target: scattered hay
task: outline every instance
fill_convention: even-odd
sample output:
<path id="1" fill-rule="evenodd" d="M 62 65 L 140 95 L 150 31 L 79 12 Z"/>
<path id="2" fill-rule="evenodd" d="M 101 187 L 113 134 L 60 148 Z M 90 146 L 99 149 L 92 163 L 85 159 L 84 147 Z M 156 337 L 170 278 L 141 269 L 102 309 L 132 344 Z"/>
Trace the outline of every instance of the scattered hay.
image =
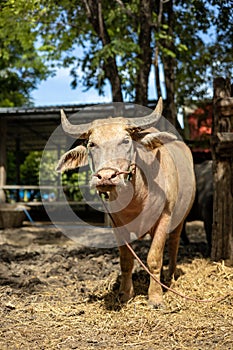
<path id="1" fill-rule="evenodd" d="M 227 350 L 233 348 L 233 317 L 232 313 L 233 295 L 233 268 L 225 266 L 224 263 L 215 263 L 205 258 L 205 251 L 199 249 L 206 248 L 206 243 L 192 236 L 192 242 L 187 248 L 181 245 L 179 262 L 177 267 L 178 275 L 173 287 L 180 292 L 189 296 L 203 299 L 214 299 L 224 296 L 228 296 L 220 302 L 198 303 L 187 301 L 169 292 L 164 295 L 166 310 L 151 310 L 147 305 L 147 292 L 149 277 L 136 262 L 135 267 L 134 278 L 136 297 L 123 306 L 119 301 L 117 293 L 119 285 L 118 249 L 87 249 L 76 246 L 54 229 L 44 230 L 22 228 L 24 229 L 7 230 L 2 233 L 0 249 L 1 270 L 0 279 L 1 327 L 0 350 L 55 349 L 132 349 L 136 350 L 155 349 Z M 149 242 L 135 242 L 134 245 L 139 255 L 145 260 Z"/>

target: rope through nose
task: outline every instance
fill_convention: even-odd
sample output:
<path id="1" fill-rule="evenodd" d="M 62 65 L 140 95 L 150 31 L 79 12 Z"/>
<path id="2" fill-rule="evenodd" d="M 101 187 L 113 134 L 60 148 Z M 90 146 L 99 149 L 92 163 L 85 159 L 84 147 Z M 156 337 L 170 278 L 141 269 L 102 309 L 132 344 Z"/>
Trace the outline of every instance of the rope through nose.
<path id="1" fill-rule="evenodd" d="M 115 174 L 117 175 L 124 174 L 129 174 L 132 172 L 130 171 L 119 171 Z"/>
<path id="2" fill-rule="evenodd" d="M 104 167 L 106 168 L 102 168 L 92 175 L 93 176 L 100 178 L 98 177 L 100 176 L 99 173 L 100 172 L 103 170 L 111 170 L 115 172 L 113 175 L 116 176 L 123 174 L 127 174 L 127 175 L 131 173 L 133 171 L 129 170 L 130 171 L 119 170 L 114 168 L 108 167 Z"/>

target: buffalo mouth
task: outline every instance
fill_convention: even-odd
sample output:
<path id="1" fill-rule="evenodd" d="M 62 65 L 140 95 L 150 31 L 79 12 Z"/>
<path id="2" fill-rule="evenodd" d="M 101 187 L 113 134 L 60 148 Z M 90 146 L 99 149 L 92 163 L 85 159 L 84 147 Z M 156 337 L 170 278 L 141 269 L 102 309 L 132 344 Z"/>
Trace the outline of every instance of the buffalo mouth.
<path id="1" fill-rule="evenodd" d="M 90 186 L 100 192 L 113 192 L 116 188 L 117 187 L 121 187 L 125 185 L 125 178 L 122 176 L 127 172 L 119 171 L 118 169 L 112 168 L 104 168 L 100 170 L 97 173 L 93 174 L 92 178 L 90 182 Z"/>
<path id="2" fill-rule="evenodd" d="M 102 184 L 100 185 L 96 185 L 96 190 L 100 192 L 109 192 L 113 191 L 116 187 L 118 185 L 114 184 Z"/>

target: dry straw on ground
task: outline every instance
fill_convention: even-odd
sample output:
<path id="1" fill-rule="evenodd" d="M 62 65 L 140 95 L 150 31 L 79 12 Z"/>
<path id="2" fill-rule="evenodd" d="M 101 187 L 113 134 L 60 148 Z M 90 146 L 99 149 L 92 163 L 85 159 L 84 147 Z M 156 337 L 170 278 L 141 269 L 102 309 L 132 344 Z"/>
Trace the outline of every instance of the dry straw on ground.
<path id="1" fill-rule="evenodd" d="M 119 262 L 117 249 L 91 249 L 76 246 L 55 229 L 26 227 L 19 229 L 1 231 L 0 251 L 1 267 L 0 280 L 1 324 L 0 350 L 68 349 L 132 349 L 136 350 L 155 349 L 224 350 L 233 349 L 233 268 L 225 266 L 223 262 L 215 263 L 206 258 L 206 245 L 202 227 L 198 222 L 188 226 L 191 245 L 180 247 L 176 281 L 173 287 L 180 292 L 190 296 L 213 299 L 227 295 L 227 298 L 217 303 L 197 303 L 185 300 L 169 292 L 165 293 L 166 310 L 151 310 L 147 305 L 147 291 L 149 278 L 136 262 L 134 276 L 136 297 L 125 305 L 119 303 L 117 292 L 119 285 Z M 145 260 L 149 244 L 148 240 L 134 243 L 135 250 Z M 167 256 L 165 256 L 165 267 L 167 262 Z"/>

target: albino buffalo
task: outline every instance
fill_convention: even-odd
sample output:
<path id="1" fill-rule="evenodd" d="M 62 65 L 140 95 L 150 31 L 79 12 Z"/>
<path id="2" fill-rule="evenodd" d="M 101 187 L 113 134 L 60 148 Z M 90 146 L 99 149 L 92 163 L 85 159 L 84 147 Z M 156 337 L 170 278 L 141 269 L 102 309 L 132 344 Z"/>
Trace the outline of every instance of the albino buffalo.
<path id="1" fill-rule="evenodd" d="M 162 132 L 153 127 L 160 118 L 162 113 L 162 99 L 160 99 L 155 110 L 150 115 L 140 118 L 131 118 L 127 119 L 122 117 L 95 120 L 91 123 L 83 125 L 71 125 L 62 110 L 62 126 L 65 132 L 74 137 L 84 140 L 83 144 L 76 147 L 65 153 L 61 158 L 57 166 L 57 171 L 63 172 L 69 169 L 73 169 L 89 164 L 92 171 L 90 183 L 100 194 L 104 192 L 105 198 L 109 199 L 108 206 L 113 221 L 113 225 L 120 251 L 121 278 L 120 297 L 123 302 L 133 297 L 134 291 L 132 280 L 132 274 L 134 259 L 132 255 L 124 244 L 125 240 L 130 241 L 130 233 L 134 232 L 137 237 L 142 237 L 147 233 L 151 234 L 152 241 L 147 260 L 149 270 L 159 280 L 163 263 L 163 254 L 166 238 L 169 233 L 169 278 L 172 279 L 175 271 L 178 247 L 183 224 L 192 204 L 195 193 L 195 180 L 191 153 L 187 146 L 172 133 Z M 160 307 L 163 303 L 162 287 L 151 278 L 148 292 L 150 305 L 154 307 Z"/>

